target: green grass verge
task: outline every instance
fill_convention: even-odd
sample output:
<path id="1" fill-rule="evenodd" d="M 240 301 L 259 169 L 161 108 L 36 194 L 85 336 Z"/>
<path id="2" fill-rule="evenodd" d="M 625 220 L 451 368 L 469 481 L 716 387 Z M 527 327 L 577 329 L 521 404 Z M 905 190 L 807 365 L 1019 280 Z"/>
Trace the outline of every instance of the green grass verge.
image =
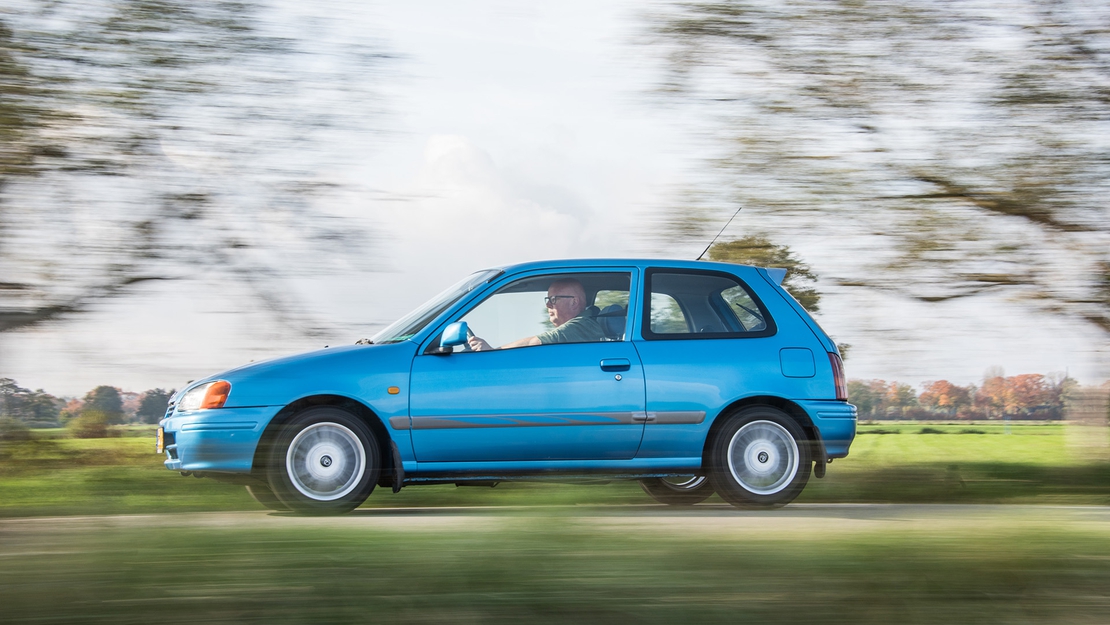
<path id="1" fill-rule="evenodd" d="M 1062 425 L 1009 425 L 994 424 L 954 425 L 888 424 L 862 425 L 849 458 L 834 461 L 824 479 L 811 479 L 799 502 L 1040 503 L 1110 505 L 1110 462 L 1073 452 Z M 153 452 L 152 428 L 137 428 L 124 438 L 72 440 L 52 434 L 30 442 L 0 448 L 0 516 L 25 516 L 259 509 L 241 487 L 187 477 L 163 469 L 161 457 Z M 646 503 L 650 501 L 634 482 L 614 482 L 607 485 L 571 485 L 504 483 L 495 488 L 440 486 L 407 487 L 397 494 L 379 488 L 364 506 L 533 505 L 616 503 Z M 943 433 L 920 433 L 926 427 Z M 986 433 L 961 433 L 969 428 Z"/>
<path id="2" fill-rule="evenodd" d="M 1054 503 L 1104 505 L 1110 504 L 1110 463 L 1103 452 L 1101 458 L 1073 445 L 1075 436 L 1063 424 L 951 424 L 884 423 L 861 425 L 848 458 L 833 463 L 825 480 L 812 480 L 799 501 L 915 502 L 920 503 Z M 1095 435 L 1106 436 L 1106 430 L 1100 430 Z"/>
<path id="3" fill-rule="evenodd" d="M 445 515 L 367 517 L 319 521 L 257 516 L 245 527 L 241 520 L 214 518 L 156 528 L 157 519 L 0 523 L 0 618 L 6 623 L 521 623 L 783 623 L 920 624 L 1071 623 L 1079 625 L 1110 622 L 1110 543 L 1107 523 L 1039 517 L 1023 521 L 1020 513 L 985 519 L 972 513 L 953 521 L 930 519 L 807 519 L 785 512 L 733 518 L 708 530 L 682 526 L 705 519 L 695 513 L 662 518 L 646 514 L 595 516 L 587 514 L 463 515 L 461 523 Z"/>

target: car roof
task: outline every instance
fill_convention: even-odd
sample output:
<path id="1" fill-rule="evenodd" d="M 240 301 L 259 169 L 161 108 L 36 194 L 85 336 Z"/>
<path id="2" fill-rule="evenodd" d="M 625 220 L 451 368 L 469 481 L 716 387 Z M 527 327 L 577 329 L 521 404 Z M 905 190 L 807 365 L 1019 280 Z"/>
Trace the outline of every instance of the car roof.
<path id="1" fill-rule="evenodd" d="M 525 271 L 547 269 L 557 269 L 602 268 L 619 266 L 624 267 L 632 266 L 640 268 L 656 267 L 729 271 L 734 271 L 737 267 L 756 268 L 749 265 L 708 261 L 657 258 L 651 259 L 617 258 L 571 258 L 565 259 L 540 260 L 490 268 L 510 273 L 515 273 Z"/>

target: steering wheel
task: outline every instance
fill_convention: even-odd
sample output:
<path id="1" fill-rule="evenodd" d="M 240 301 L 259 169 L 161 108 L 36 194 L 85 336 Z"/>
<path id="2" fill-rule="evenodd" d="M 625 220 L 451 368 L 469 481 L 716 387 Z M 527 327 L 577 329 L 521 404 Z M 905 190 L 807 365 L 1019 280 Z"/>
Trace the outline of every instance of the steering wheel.
<path id="1" fill-rule="evenodd" d="M 467 329 L 467 341 L 462 344 L 462 351 L 466 352 L 470 352 L 474 351 L 469 343 L 469 339 L 476 336 L 474 332 L 470 329 L 468 324 Z"/>

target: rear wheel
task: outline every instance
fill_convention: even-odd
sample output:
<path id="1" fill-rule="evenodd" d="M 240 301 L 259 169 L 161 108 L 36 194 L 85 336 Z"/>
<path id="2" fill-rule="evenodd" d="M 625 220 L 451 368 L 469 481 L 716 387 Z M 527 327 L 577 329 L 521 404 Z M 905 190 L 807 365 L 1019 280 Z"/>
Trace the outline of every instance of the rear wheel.
<path id="1" fill-rule="evenodd" d="M 640 485 L 645 492 L 659 503 L 671 505 L 692 505 L 703 501 L 712 495 L 714 491 L 706 476 L 691 475 L 672 478 L 652 478 L 640 480 Z"/>
<path id="2" fill-rule="evenodd" d="M 766 508 L 782 506 L 795 499 L 808 482 L 811 466 L 810 444 L 800 426 L 782 411 L 769 407 L 756 407 L 743 410 L 729 417 L 722 428 L 717 432 L 710 451 L 710 480 L 716 492 L 732 505 L 744 508 Z"/>
<path id="3" fill-rule="evenodd" d="M 341 514 L 358 507 L 371 493 L 378 480 L 380 465 L 377 441 L 368 427 L 352 414 L 338 408 L 321 407 L 305 410 L 284 425 L 271 453 L 269 479 L 270 488 L 280 501 L 293 511 L 312 514 Z"/>

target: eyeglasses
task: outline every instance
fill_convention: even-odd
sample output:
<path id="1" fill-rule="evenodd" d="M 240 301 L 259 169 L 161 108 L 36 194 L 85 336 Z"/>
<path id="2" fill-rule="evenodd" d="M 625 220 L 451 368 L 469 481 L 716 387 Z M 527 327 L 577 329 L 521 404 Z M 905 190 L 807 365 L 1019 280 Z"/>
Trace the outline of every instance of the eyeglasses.
<path id="1" fill-rule="evenodd" d="M 545 305 L 549 305 L 554 306 L 559 298 L 576 298 L 576 296 L 562 295 L 556 295 L 554 296 L 545 296 L 544 301 Z"/>

